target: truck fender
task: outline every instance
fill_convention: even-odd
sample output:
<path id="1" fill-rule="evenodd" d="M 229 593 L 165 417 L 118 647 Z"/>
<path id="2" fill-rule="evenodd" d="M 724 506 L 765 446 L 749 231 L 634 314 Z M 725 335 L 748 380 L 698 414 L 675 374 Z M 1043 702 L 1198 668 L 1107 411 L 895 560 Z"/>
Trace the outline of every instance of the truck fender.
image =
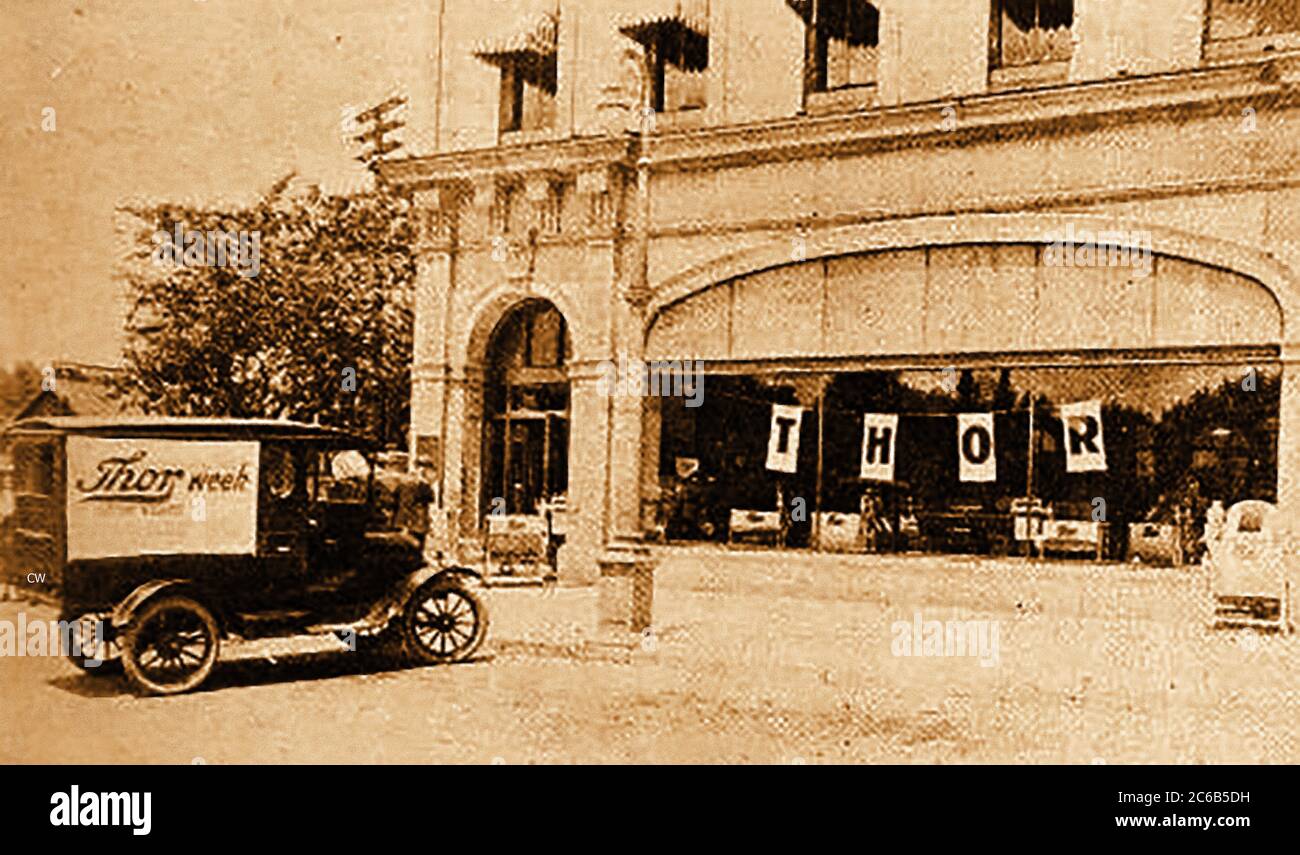
<path id="1" fill-rule="evenodd" d="M 465 577 L 465 581 L 469 584 L 474 585 L 481 585 L 485 581 L 483 576 L 480 572 L 464 567 L 455 566 L 442 569 L 433 575 L 435 578 L 439 576 L 456 576 Z"/>
<path id="2" fill-rule="evenodd" d="M 172 579 L 156 580 L 142 584 L 131 592 L 128 596 L 115 606 L 112 612 L 111 623 L 113 628 L 120 629 L 129 623 L 135 614 L 149 599 L 162 592 L 169 589 L 180 588 L 188 584 L 188 580 Z"/>
<path id="3" fill-rule="evenodd" d="M 367 618 L 366 622 L 373 625 L 383 625 L 399 614 L 412 594 L 425 583 L 438 578 L 449 578 L 460 577 L 471 584 L 481 584 L 483 579 L 481 574 L 471 569 L 462 567 L 434 567 L 426 565 L 404 577 L 375 607 Z"/>

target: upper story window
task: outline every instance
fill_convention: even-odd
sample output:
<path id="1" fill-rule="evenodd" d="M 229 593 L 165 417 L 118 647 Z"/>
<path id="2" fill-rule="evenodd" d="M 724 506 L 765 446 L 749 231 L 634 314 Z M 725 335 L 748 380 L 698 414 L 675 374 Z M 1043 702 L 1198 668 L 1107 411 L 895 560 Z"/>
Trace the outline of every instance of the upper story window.
<path id="1" fill-rule="evenodd" d="M 709 63 L 708 0 L 660 0 L 647 4 L 650 9 L 620 24 L 621 31 L 641 44 L 646 52 L 648 83 L 647 106 L 660 114 L 702 109 L 707 106 L 707 75 Z"/>
<path id="2" fill-rule="evenodd" d="M 549 129 L 554 126 L 557 86 L 556 55 L 551 53 L 548 57 L 529 56 L 501 68 L 500 127 L 503 132 L 532 131 Z"/>
<path id="3" fill-rule="evenodd" d="M 499 128 L 502 134 L 545 131 L 554 128 L 556 113 L 558 17 L 554 12 L 539 17 L 531 26 L 504 39 L 485 43 L 475 49 L 475 55 L 500 69 Z"/>
<path id="4" fill-rule="evenodd" d="M 825 92 L 875 84 L 877 80 L 880 14 L 876 6 L 866 0 L 790 0 L 789 4 L 804 18 L 808 33 L 805 62 L 807 92 Z"/>
<path id="5" fill-rule="evenodd" d="M 1267 49 L 1275 47 L 1294 45 L 1300 32 L 1300 0 L 1208 0 L 1206 27 L 1207 44 L 1214 46 L 1238 46 Z"/>
<path id="6" fill-rule="evenodd" d="M 1048 64 L 1069 62 L 1072 52 L 1073 0 L 993 0 L 991 28 L 991 68 L 996 69 L 1011 69 Z"/>

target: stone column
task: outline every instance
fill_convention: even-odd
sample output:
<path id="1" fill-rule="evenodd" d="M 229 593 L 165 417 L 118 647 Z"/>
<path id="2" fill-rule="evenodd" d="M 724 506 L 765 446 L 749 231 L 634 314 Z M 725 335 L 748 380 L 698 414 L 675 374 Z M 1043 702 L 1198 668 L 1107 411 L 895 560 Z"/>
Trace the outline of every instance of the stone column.
<path id="1" fill-rule="evenodd" d="M 614 336 L 613 349 L 620 370 L 624 363 L 639 373 L 644 367 L 644 319 L 649 297 L 647 278 L 650 216 L 650 160 L 642 156 L 633 175 L 623 176 L 624 184 L 630 179 L 623 194 L 626 242 L 620 249 L 619 279 L 612 295 L 611 317 Z M 629 388 L 618 387 L 619 394 L 613 395 L 611 447 L 612 541 L 639 543 L 642 538 L 641 515 L 641 496 L 643 407 L 646 400 L 644 384 L 629 384 Z"/>
<path id="2" fill-rule="evenodd" d="M 566 542 L 557 555 L 558 571 L 562 584 L 595 584 L 600 577 L 600 562 L 610 529 L 609 481 L 610 415 L 611 400 L 600 382 L 607 364 L 613 359 L 610 339 L 603 333 L 611 327 L 604 301 L 599 306 L 587 304 L 581 322 L 588 333 L 575 341 L 575 351 L 568 363 L 570 391 L 569 483 L 566 512 Z M 579 173 L 574 186 L 583 239 L 584 271 L 580 280 L 607 284 L 601 290 L 616 288 L 616 246 L 617 208 L 614 202 L 616 187 L 608 168 L 602 167 Z M 594 289 L 589 300 L 599 299 Z"/>
<path id="3" fill-rule="evenodd" d="M 410 465 L 413 471 L 421 454 L 430 459 L 434 467 L 435 500 L 431 509 L 431 528 L 428 549 L 430 554 L 447 552 L 448 532 L 445 498 L 447 465 L 445 434 L 445 420 L 449 370 L 445 331 L 448 324 L 453 288 L 453 247 L 455 207 L 454 194 L 449 190 L 429 189 L 414 193 L 415 215 L 419 230 L 415 244 L 416 272 L 414 287 L 414 307 L 410 442 Z"/>
<path id="4" fill-rule="evenodd" d="M 442 383 L 447 361 L 443 331 L 446 325 L 451 288 L 451 245 L 440 193 L 434 189 L 414 193 L 415 217 L 419 227 L 415 245 L 416 272 L 414 286 L 414 301 L 411 424 L 411 452 L 414 460 L 416 436 L 440 436 Z"/>
<path id="5" fill-rule="evenodd" d="M 611 496 L 610 537 L 612 541 L 640 541 L 642 536 L 641 521 L 641 495 L 643 406 L 646 400 L 644 392 L 633 389 L 626 390 L 616 387 L 613 394 L 608 396 L 610 413 L 610 492 Z M 624 379 L 622 369 L 625 364 L 634 367 L 641 365 L 643 350 L 625 339 L 618 348 L 614 364 L 620 371 L 620 380 Z M 619 310 L 623 325 L 630 326 L 637 323 L 632 310 Z"/>
<path id="6" fill-rule="evenodd" d="M 446 464 L 445 468 L 446 500 L 451 530 L 455 539 L 452 552 L 462 562 L 471 562 L 481 557 L 480 511 L 481 451 L 483 408 L 483 371 L 479 366 L 462 366 L 451 376 L 448 388 L 445 435 L 446 439 Z"/>
<path id="7" fill-rule="evenodd" d="M 601 560 L 600 620 L 604 624 L 636 632 L 647 631 L 651 626 L 654 564 L 643 540 L 641 522 L 642 428 L 644 392 L 639 383 L 628 388 L 616 386 L 610 400 L 609 486 L 610 526 Z M 650 201 L 650 163 L 647 157 L 638 161 L 630 192 L 622 193 L 626 241 L 619 249 L 619 274 L 611 299 L 614 363 L 620 367 L 628 365 L 639 371 L 644 365 L 644 317 L 649 295 L 647 280 Z"/>
<path id="8" fill-rule="evenodd" d="M 558 573 L 562 584 L 591 585 L 599 578 L 599 563 L 607 537 L 609 513 L 607 488 L 608 482 L 608 453 L 610 436 L 609 399 L 601 390 L 599 382 L 601 374 L 600 359 L 570 362 L 570 410 L 569 481 L 566 502 L 566 541 L 557 554 Z"/>
<path id="9" fill-rule="evenodd" d="M 1300 343 L 1283 346 L 1282 357 L 1278 439 L 1277 443 L 1278 485 L 1278 507 L 1284 522 L 1291 532 L 1293 546 L 1300 545 Z"/>
<path id="10" fill-rule="evenodd" d="M 660 454 L 662 430 L 662 413 L 663 399 L 656 397 L 647 397 L 644 401 L 642 412 L 642 431 L 640 463 L 641 532 L 648 532 L 656 523 L 657 517 L 655 511 L 659 501 L 659 488 Z M 661 377 L 661 383 L 665 382 Z"/>

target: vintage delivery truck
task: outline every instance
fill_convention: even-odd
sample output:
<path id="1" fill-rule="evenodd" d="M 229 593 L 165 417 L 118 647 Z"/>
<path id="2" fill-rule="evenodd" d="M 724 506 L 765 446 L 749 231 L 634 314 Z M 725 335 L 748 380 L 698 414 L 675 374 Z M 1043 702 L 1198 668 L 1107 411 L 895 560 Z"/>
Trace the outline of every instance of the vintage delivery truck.
<path id="1" fill-rule="evenodd" d="M 15 465 L 16 501 L 12 553 L 22 572 L 42 572 L 61 603 L 61 619 L 86 627 L 80 639 L 94 641 L 69 652 L 69 659 L 89 673 L 110 673 L 119 664 L 135 689 L 146 694 L 173 694 L 197 688 L 212 674 L 223 640 L 333 633 L 357 651 L 431 664 L 461 661 L 475 654 L 487 634 L 488 616 L 478 572 L 462 567 L 428 566 L 420 533 L 398 524 L 377 502 L 373 447 L 363 439 L 332 428 L 283 421 L 144 417 L 41 417 L 15 422 L 4 433 Z"/>

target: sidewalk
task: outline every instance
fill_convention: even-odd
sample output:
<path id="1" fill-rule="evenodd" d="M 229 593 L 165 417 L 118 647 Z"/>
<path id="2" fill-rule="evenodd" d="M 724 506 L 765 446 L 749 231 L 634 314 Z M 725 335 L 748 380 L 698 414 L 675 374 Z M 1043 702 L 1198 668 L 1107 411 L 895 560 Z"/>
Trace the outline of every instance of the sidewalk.
<path id="1" fill-rule="evenodd" d="M 846 608 L 888 613 L 892 619 L 911 619 L 913 610 L 940 610 L 935 619 L 959 618 L 1015 619 L 1038 618 L 1196 624 L 1213 611 L 1207 579 L 1199 568 L 1174 569 L 1120 564 L 936 555 L 838 555 L 797 551 L 736 550 L 710 545 L 657 548 L 653 636 L 665 643 L 688 627 L 697 632 L 745 613 L 761 602 L 782 602 L 782 611 Z M 623 638 L 618 632 L 596 626 L 596 588 L 492 590 L 494 638 L 567 648 L 584 641 L 610 642 Z M 751 619 L 737 621 L 742 635 L 763 632 Z M 628 646 L 640 639 L 626 633 Z"/>
<path id="2" fill-rule="evenodd" d="M 1005 762 L 1300 762 L 1300 745 L 1289 736 L 1300 711 L 1300 638 L 1209 630 L 1210 603 L 1205 579 L 1194 571 L 1130 566 L 937 556 L 843 556 L 698 547 L 660 549 L 652 635 L 644 639 L 597 629 L 594 590 L 562 589 L 546 596 L 516 592 L 494 601 L 493 649 L 502 657 L 535 656 L 632 665 L 639 685 L 697 704 L 741 703 L 749 720 L 770 707 L 801 727 L 875 735 L 868 758 L 952 762 L 998 758 Z M 997 661 L 982 665 L 976 656 L 894 656 L 895 625 L 912 623 L 919 613 L 923 621 L 984 620 L 998 625 Z"/>

